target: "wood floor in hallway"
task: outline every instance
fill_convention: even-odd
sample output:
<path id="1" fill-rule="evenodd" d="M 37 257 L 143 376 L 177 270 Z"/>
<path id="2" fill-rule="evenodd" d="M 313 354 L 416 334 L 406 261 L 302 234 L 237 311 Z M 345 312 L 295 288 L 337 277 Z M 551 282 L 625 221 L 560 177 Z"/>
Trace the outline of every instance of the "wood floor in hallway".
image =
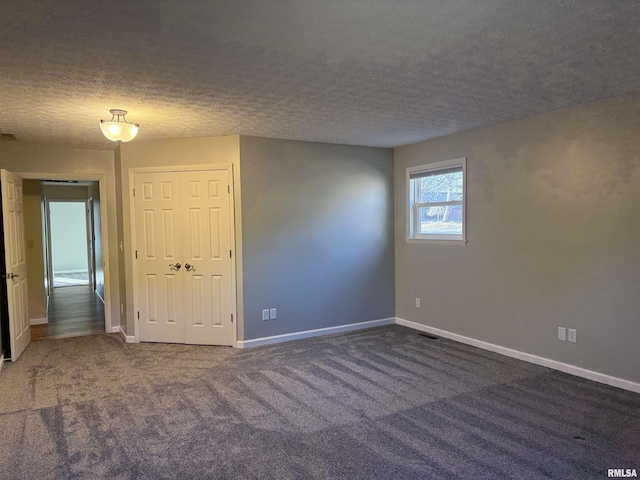
<path id="1" fill-rule="evenodd" d="M 95 334 L 104 333 L 105 329 L 105 319 L 104 304 L 95 292 L 88 286 L 56 287 L 49 301 L 48 324 L 31 326 L 31 341 L 72 337 Z"/>

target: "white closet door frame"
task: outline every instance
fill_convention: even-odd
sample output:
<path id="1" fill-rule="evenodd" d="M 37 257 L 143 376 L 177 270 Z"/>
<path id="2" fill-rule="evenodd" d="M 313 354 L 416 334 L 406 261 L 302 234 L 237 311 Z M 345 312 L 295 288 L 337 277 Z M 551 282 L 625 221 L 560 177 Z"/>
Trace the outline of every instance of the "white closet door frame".
<path id="1" fill-rule="evenodd" d="M 139 287 L 136 280 L 138 273 L 136 263 L 135 253 L 138 248 L 137 243 L 135 216 L 135 201 L 133 189 L 135 184 L 135 175 L 141 173 L 164 173 L 202 171 L 227 171 L 229 179 L 231 204 L 230 209 L 230 227 L 231 243 L 233 250 L 233 262 L 231 271 L 232 285 L 232 296 L 231 300 L 233 315 L 233 347 L 237 347 L 238 327 L 238 283 L 239 250 L 238 245 L 239 235 L 238 226 L 236 222 L 236 174 L 232 164 L 209 164 L 206 165 L 172 166 L 150 167 L 134 167 L 128 169 L 129 185 L 130 238 L 132 247 L 131 252 L 133 304 L 133 313 L 139 311 Z M 140 330 L 137 314 L 134 318 L 134 329 L 135 343 L 140 343 Z"/>

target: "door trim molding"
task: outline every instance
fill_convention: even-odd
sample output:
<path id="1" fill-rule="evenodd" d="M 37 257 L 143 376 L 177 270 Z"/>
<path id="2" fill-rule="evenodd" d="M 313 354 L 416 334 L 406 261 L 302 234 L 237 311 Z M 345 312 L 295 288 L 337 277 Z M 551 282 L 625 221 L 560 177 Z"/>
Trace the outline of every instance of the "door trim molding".
<path id="1" fill-rule="evenodd" d="M 222 170 L 228 172 L 231 192 L 230 211 L 230 228 L 233 235 L 233 259 L 231 276 L 232 284 L 233 338 L 231 346 L 237 347 L 239 326 L 243 320 L 241 308 L 242 297 L 241 293 L 242 289 L 241 276 L 242 267 L 241 244 L 241 219 L 239 214 L 240 196 L 240 179 L 239 174 L 232 163 L 221 163 L 219 164 L 189 165 L 145 167 L 132 167 L 128 169 L 130 230 L 130 240 L 132 248 L 130 252 L 132 279 L 132 300 L 134 319 L 134 336 L 126 336 L 127 343 L 140 343 L 140 325 L 136 314 L 139 304 L 137 278 L 137 265 L 135 254 L 137 247 L 135 215 L 135 198 L 133 193 L 135 184 L 135 175 L 149 173 L 170 173 L 200 171 L 217 171 Z"/>
<path id="2" fill-rule="evenodd" d="M 102 246 L 104 269 L 104 289 L 105 311 L 105 333 L 111 333 L 113 324 L 111 304 L 111 284 L 110 257 L 108 249 L 111 242 L 108 226 L 107 197 L 107 179 L 106 174 L 100 173 L 93 174 L 49 173 L 15 172 L 24 179 L 37 180 L 53 179 L 54 180 L 67 180 L 92 181 L 99 182 L 101 223 L 102 233 Z M 113 232 L 114 240 L 116 237 L 115 231 Z"/>

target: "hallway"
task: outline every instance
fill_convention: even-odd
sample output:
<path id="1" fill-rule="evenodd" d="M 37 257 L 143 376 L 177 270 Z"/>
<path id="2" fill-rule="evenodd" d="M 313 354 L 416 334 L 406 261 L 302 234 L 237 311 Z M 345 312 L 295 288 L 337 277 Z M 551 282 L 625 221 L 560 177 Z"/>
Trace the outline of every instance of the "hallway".
<path id="1" fill-rule="evenodd" d="M 105 333 L 105 319 L 104 304 L 90 286 L 74 286 L 72 287 L 55 288 L 49 300 L 48 324 L 31 326 L 31 341 L 41 341 L 47 339 L 53 339 Z"/>

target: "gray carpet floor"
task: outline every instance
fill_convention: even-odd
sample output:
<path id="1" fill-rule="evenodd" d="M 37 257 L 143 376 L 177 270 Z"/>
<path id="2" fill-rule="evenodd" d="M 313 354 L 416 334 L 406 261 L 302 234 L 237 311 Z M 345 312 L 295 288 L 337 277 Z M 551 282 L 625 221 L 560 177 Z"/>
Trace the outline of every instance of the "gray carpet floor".
<path id="1" fill-rule="evenodd" d="M 589 381 L 443 339 L 432 340 L 401 326 L 389 326 L 244 350 L 228 348 L 154 344 L 126 345 L 118 334 L 43 341 L 30 345 L 18 362 L 5 364 L 0 376 L 0 478 L 15 479 L 83 478 L 138 479 L 184 478 L 295 479 L 322 478 L 357 479 L 543 479 L 605 479 L 609 468 L 640 468 L 640 395 Z"/>

